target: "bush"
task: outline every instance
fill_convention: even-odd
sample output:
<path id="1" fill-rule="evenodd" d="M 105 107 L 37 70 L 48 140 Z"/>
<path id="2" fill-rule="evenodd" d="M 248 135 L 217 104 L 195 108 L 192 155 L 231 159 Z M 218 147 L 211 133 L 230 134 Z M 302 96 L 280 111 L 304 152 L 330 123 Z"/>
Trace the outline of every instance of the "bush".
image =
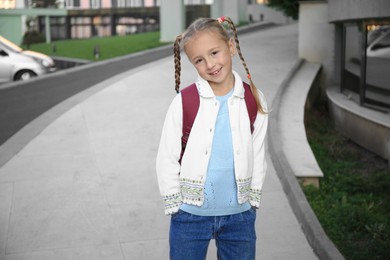
<path id="1" fill-rule="evenodd" d="M 27 46 L 28 49 L 31 44 L 41 43 L 44 43 L 45 41 L 46 40 L 44 35 L 43 34 L 36 31 L 29 31 L 24 34 L 22 44 L 26 46 Z"/>

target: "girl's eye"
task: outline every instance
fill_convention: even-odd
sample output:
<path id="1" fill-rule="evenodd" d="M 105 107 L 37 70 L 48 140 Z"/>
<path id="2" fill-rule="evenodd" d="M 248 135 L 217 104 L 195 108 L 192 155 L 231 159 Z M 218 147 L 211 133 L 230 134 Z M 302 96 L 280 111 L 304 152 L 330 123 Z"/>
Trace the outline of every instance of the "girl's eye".
<path id="1" fill-rule="evenodd" d="M 195 59 L 195 64 L 199 64 L 202 60 L 203 59 L 197 59 L 196 61 Z"/>
<path id="2" fill-rule="evenodd" d="M 217 52 L 219 51 L 213 51 L 212 54 L 213 56 L 219 53 Z"/>

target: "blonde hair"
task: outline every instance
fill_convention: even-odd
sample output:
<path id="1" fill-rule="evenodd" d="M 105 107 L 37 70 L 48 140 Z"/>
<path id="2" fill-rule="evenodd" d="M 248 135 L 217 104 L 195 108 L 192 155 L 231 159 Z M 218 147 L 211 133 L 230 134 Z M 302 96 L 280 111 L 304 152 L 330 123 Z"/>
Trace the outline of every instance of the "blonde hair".
<path id="1" fill-rule="evenodd" d="M 232 20 L 228 17 L 222 17 L 217 19 L 207 18 L 200 18 L 194 21 L 183 33 L 176 37 L 174 44 L 174 52 L 175 74 L 175 89 L 178 94 L 179 92 L 180 88 L 181 60 L 180 51 L 193 37 L 197 33 L 201 31 L 207 30 L 212 31 L 218 34 L 222 39 L 228 43 L 231 37 L 226 30 L 222 25 L 226 21 L 233 33 L 234 38 L 237 51 L 239 55 L 241 61 L 247 74 L 247 78 L 249 79 L 250 83 L 251 90 L 255 99 L 257 106 L 259 112 L 264 114 L 266 113 L 263 108 L 261 104 L 259 95 L 257 90 L 253 82 L 247 65 L 241 51 L 236 29 L 234 24 Z"/>

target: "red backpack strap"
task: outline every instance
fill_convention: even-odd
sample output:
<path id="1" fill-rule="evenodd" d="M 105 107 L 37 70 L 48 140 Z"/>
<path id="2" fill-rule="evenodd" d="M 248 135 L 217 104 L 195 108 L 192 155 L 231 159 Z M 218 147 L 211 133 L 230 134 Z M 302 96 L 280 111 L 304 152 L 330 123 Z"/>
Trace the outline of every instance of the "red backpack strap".
<path id="1" fill-rule="evenodd" d="M 188 139 L 195 119 L 199 108 L 200 102 L 199 94 L 195 83 L 181 90 L 182 102 L 183 119 L 182 134 L 182 139 L 181 137 L 182 145 L 182 149 L 179 161 L 180 163 L 185 150 Z"/>
<path id="2" fill-rule="evenodd" d="M 258 110 L 255 98 L 251 90 L 250 85 L 246 84 L 248 83 L 243 82 L 243 84 L 245 91 L 245 95 L 244 97 L 247 108 L 250 121 L 251 133 L 253 133 L 254 129 L 254 124 L 257 116 L 257 112 Z"/>

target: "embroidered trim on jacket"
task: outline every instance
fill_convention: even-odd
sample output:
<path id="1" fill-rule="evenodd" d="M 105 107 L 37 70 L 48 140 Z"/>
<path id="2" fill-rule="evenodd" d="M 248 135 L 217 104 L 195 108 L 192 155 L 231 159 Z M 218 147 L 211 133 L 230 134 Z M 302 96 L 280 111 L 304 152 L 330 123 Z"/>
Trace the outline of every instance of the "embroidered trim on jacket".
<path id="1" fill-rule="evenodd" d="M 251 182 L 252 178 L 248 178 L 246 179 L 239 179 L 237 180 L 237 184 L 238 192 L 239 196 L 244 198 L 248 197 L 251 190 L 250 185 L 251 187 Z"/>
<path id="2" fill-rule="evenodd" d="M 250 194 L 250 200 L 253 201 L 260 203 L 262 192 L 262 190 L 256 189 L 251 189 Z"/>
<path id="3" fill-rule="evenodd" d="M 163 202 L 164 200 L 165 208 L 166 210 L 180 206 L 182 203 L 182 198 L 181 193 L 178 193 L 169 195 L 165 196 L 162 196 Z"/>
<path id="4" fill-rule="evenodd" d="M 183 198 L 184 201 L 202 201 L 203 199 L 203 186 L 204 186 L 202 181 L 198 181 L 184 178 L 180 178 L 180 185 Z"/>

